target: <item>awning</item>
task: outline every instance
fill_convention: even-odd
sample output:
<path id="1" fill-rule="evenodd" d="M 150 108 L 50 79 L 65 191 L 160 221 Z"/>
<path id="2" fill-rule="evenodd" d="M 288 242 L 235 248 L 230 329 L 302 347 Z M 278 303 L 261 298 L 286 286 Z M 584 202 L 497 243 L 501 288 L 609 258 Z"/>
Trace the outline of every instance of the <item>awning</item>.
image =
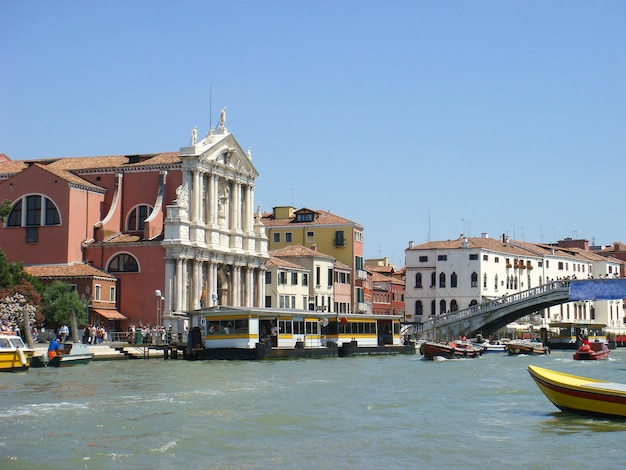
<path id="1" fill-rule="evenodd" d="M 93 309 L 95 313 L 109 320 L 126 320 L 127 318 L 122 314 L 118 311 L 114 309 Z"/>

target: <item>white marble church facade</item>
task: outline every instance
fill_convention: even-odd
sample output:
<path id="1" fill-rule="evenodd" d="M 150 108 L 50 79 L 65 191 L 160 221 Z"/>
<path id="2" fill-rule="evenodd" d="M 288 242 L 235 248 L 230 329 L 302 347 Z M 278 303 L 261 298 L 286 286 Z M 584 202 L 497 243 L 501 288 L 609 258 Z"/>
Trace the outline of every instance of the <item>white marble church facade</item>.
<path id="1" fill-rule="evenodd" d="M 254 212 L 254 185 L 258 173 L 252 163 L 250 152 L 244 152 L 232 134 L 224 127 L 225 115 L 223 110 L 219 126 L 211 129 L 205 138 L 197 142 L 197 130 L 193 129 L 190 146 L 179 149 L 182 162 L 182 184 L 177 190 L 177 201 L 167 207 L 163 245 L 165 249 L 165 285 L 163 319 L 165 326 L 172 324 L 180 326 L 177 320 L 183 312 L 220 305 L 226 306 L 263 307 L 265 299 L 265 267 L 268 256 L 265 229 L 260 220 L 260 210 Z"/>

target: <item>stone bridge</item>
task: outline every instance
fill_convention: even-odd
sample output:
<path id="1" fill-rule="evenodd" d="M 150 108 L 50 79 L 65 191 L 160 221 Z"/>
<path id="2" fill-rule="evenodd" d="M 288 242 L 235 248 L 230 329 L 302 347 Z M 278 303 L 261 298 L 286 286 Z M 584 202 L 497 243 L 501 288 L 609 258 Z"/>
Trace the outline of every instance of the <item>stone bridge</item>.
<path id="1" fill-rule="evenodd" d="M 546 308 L 575 300 L 591 300 L 622 299 L 626 298 L 626 279 L 607 279 L 580 281 L 573 280 L 555 281 L 524 291 L 510 295 L 465 309 L 438 316 L 420 324 L 414 324 L 414 331 L 418 338 L 427 340 L 446 339 L 453 339 L 464 333 L 472 337 L 480 333 L 487 337 L 508 324 L 522 317 Z"/>

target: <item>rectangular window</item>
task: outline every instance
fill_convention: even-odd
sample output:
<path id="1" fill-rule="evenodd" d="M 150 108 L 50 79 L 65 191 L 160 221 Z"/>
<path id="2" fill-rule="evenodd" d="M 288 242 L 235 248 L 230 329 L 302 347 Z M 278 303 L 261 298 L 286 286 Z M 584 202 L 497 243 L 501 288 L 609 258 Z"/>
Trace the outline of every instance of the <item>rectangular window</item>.
<path id="1" fill-rule="evenodd" d="M 363 235 L 361 231 L 355 231 L 354 234 L 355 242 L 362 243 L 363 241 Z"/>
<path id="2" fill-rule="evenodd" d="M 478 260 L 478 254 L 470 254 L 469 257 L 470 260 Z"/>
<path id="3" fill-rule="evenodd" d="M 265 296 L 265 306 L 266 308 L 270 308 L 272 307 L 271 296 Z"/>
<path id="4" fill-rule="evenodd" d="M 26 230 L 26 243 L 37 243 L 38 241 L 38 227 L 27 227 Z"/>
<path id="5" fill-rule="evenodd" d="M 280 285 L 286 285 L 287 283 L 287 279 L 286 272 L 282 271 L 279 271 L 277 274 L 277 283 Z"/>
<path id="6" fill-rule="evenodd" d="M 488 261 L 488 257 L 489 258 L 487 254 L 484 254 L 483 257 L 483 261 Z M 471 260 L 471 256 L 470 254 L 470 258 Z"/>
<path id="7" fill-rule="evenodd" d="M 304 310 L 308 309 L 308 298 L 307 296 L 303 296 L 302 299 L 302 309 Z"/>
<path id="8" fill-rule="evenodd" d="M 96 284 L 95 286 L 94 299 L 98 301 L 101 300 L 101 286 L 100 284 Z"/>
<path id="9" fill-rule="evenodd" d="M 494 261 L 495 263 L 499 263 L 499 257 L 495 256 L 497 257 L 494 257 Z"/>
<path id="10" fill-rule="evenodd" d="M 302 285 L 304 286 L 308 286 L 308 273 L 303 273 L 302 276 Z"/>
<path id="11" fill-rule="evenodd" d="M 558 270 L 563 270 L 563 262 L 558 262 Z"/>
<path id="12" fill-rule="evenodd" d="M 266 271 L 265 276 L 265 283 L 267 284 L 271 284 L 272 282 L 272 273 L 270 271 Z"/>
<path id="13" fill-rule="evenodd" d="M 115 300 L 115 287 L 110 287 L 109 290 L 109 300 L 112 302 L 116 301 Z"/>
<path id="14" fill-rule="evenodd" d="M 287 243 L 291 243 L 293 239 L 293 234 L 291 232 L 287 232 L 286 234 L 285 232 L 285 242 Z"/>
<path id="15" fill-rule="evenodd" d="M 307 231 L 306 236 L 307 242 L 311 242 L 315 241 L 315 235 L 314 231 Z"/>
<path id="16" fill-rule="evenodd" d="M 359 256 L 355 256 L 355 269 L 358 270 L 362 270 L 363 268 L 363 257 Z"/>
<path id="17" fill-rule="evenodd" d="M 329 268 L 328 271 L 328 286 L 331 287 L 333 283 L 333 269 Z"/>
<path id="18" fill-rule="evenodd" d="M 37 226 L 41 225 L 41 196 L 28 196 L 27 199 L 26 225 L 27 226 Z"/>
<path id="19" fill-rule="evenodd" d="M 273 242 L 276 243 L 280 243 L 280 238 L 281 240 L 280 234 L 279 232 L 275 232 L 274 234 L 273 232 Z"/>
<path id="20" fill-rule="evenodd" d="M 447 255 L 438 255 L 438 261 L 447 261 Z"/>
<path id="21" fill-rule="evenodd" d="M 316 286 L 321 286 L 321 270 L 319 266 L 316 266 L 316 280 L 315 282 Z"/>
<path id="22" fill-rule="evenodd" d="M 427 262 L 428 262 L 428 256 L 419 256 L 419 261 L 420 263 Z"/>
<path id="23" fill-rule="evenodd" d="M 334 246 L 338 247 L 345 246 L 344 230 L 339 230 L 335 231 L 334 242 Z"/>
<path id="24" fill-rule="evenodd" d="M 295 286 L 296 285 L 298 285 L 298 274 L 297 272 L 293 272 L 291 278 L 291 284 Z"/>

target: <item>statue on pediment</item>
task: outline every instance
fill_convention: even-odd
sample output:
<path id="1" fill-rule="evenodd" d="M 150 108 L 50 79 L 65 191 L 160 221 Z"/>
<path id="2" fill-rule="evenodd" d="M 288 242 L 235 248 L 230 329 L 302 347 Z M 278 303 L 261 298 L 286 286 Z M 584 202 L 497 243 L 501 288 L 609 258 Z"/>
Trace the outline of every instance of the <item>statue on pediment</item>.
<path id="1" fill-rule="evenodd" d="M 197 127 L 194 126 L 194 127 L 191 134 L 191 144 L 192 146 L 196 144 L 197 140 L 197 133 L 198 135 Z"/>
<path id="2" fill-rule="evenodd" d="M 221 113 L 219 121 L 219 126 L 220 128 L 224 128 L 225 127 L 226 117 L 226 107 L 223 107 L 221 111 Z"/>

